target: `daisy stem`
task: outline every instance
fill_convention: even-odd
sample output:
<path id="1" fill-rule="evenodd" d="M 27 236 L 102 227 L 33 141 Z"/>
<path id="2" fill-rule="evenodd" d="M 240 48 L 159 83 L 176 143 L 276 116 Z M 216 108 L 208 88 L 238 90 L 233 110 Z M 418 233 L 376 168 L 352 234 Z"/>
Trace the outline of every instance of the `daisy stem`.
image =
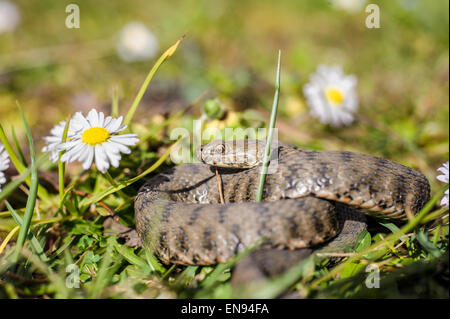
<path id="1" fill-rule="evenodd" d="M 281 58 L 281 52 L 279 49 L 278 56 L 278 60 L 276 80 L 276 84 L 271 115 L 270 120 L 269 129 L 267 138 L 264 159 L 263 164 L 261 170 L 256 201 L 258 202 L 262 200 L 263 189 L 268 168 L 272 141 L 273 134 L 275 126 L 277 113 L 278 109 L 279 93 L 280 89 L 280 80 Z"/>
<path id="2" fill-rule="evenodd" d="M 117 187 L 117 183 L 114 179 L 107 170 L 103 175 L 104 175 L 106 179 L 110 182 L 112 186 Z M 125 199 L 125 200 L 129 198 L 129 196 L 125 194 L 122 190 L 117 190 L 118 194 Z"/>
<path id="3" fill-rule="evenodd" d="M 136 111 L 138 106 L 148 87 L 153 77 L 161 65 L 169 58 L 173 55 L 184 36 L 178 40 L 178 41 L 162 54 L 160 58 L 158 59 L 149 72 L 131 106 L 126 116 L 123 124 L 128 126 L 130 123 Z"/>
<path id="4" fill-rule="evenodd" d="M 114 87 L 113 92 L 111 108 L 111 116 L 115 118 L 119 116 L 119 100 L 118 91 L 117 87 Z"/>
<path id="5" fill-rule="evenodd" d="M 448 208 L 443 207 L 429 214 L 424 218 L 423 217 L 422 224 L 423 224 L 428 222 L 442 217 L 446 211 L 448 214 Z"/>
<path id="6" fill-rule="evenodd" d="M 62 150 L 60 153 L 59 151 L 58 164 L 58 169 L 59 189 L 59 195 L 60 207 L 64 197 L 64 185 L 65 167 L 65 163 L 61 161 L 61 158 L 63 154 Z M 66 119 L 66 124 L 64 128 L 62 139 L 62 143 L 65 143 L 67 138 L 68 129 L 70 122 L 70 116 Z"/>

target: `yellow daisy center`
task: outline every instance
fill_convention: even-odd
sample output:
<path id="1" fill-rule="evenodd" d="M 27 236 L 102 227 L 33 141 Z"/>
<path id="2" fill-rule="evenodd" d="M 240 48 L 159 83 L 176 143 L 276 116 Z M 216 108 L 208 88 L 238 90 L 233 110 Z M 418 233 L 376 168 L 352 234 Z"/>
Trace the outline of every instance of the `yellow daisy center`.
<path id="1" fill-rule="evenodd" d="M 325 95 L 328 101 L 333 104 L 339 104 L 343 102 L 344 98 L 344 97 L 343 93 L 339 90 L 335 88 L 331 87 L 330 87 L 325 90 Z"/>
<path id="2" fill-rule="evenodd" d="M 110 136 L 109 131 L 102 127 L 93 127 L 88 129 L 83 132 L 81 138 L 84 143 L 91 145 L 95 145 L 100 144 L 106 141 Z"/>

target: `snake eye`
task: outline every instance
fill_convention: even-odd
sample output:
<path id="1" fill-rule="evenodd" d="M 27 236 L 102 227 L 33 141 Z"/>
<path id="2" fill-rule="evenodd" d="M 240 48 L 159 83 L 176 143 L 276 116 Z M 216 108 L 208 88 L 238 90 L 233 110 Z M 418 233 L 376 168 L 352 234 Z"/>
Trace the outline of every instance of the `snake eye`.
<path id="1" fill-rule="evenodd" d="M 225 152 L 225 146 L 222 144 L 221 144 L 217 146 L 216 147 L 215 149 L 216 153 L 220 154 L 224 154 Z"/>
<path id="2" fill-rule="evenodd" d="M 198 160 L 201 161 L 203 160 L 203 147 L 201 146 L 197 148 L 195 152 L 195 154 Z"/>

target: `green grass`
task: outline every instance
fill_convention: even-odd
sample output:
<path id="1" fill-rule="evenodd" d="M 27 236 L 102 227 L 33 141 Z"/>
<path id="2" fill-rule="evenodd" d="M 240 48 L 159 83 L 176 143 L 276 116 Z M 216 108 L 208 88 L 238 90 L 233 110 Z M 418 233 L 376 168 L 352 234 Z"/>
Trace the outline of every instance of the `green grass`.
<path id="1" fill-rule="evenodd" d="M 18 1 L 37 16 L 28 18 L 14 38 L 8 34 L 0 44 L 0 65 L 17 70 L 0 79 L 6 83 L 0 87 L 0 138 L 10 156 L 11 164 L 17 171 L 15 178 L 2 186 L 0 194 L 0 298 L 157 298 L 273 298 L 288 289 L 308 298 L 397 298 L 405 297 L 448 298 L 448 210 L 441 209 L 438 203 L 446 186 L 436 181 L 436 170 L 448 157 L 448 33 L 441 24 L 448 24 L 448 4 L 421 4 L 418 10 L 402 10 L 398 1 L 380 1 L 382 29 L 370 30 L 360 27 L 365 15 L 334 11 L 323 1 L 302 2 L 283 0 L 278 2 L 249 0 L 227 5 L 217 12 L 205 4 L 194 6 L 191 1 L 179 3 L 176 11 L 170 3 L 162 2 L 153 11 L 144 0 L 133 7 L 110 1 L 101 1 L 102 12 L 85 8 L 82 32 L 50 32 L 51 28 L 40 29 L 43 14 L 50 25 L 59 25 L 64 8 L 46 2 L 47 7 Z M 125 239 L 103 225 L 111 217 L 130 229 L 134 227 L 133 197 L 146 179 L 173 165 L 168 158 L 171 148 L 184 142 L 170 140 L 167 133 L 173 127 L 184 127 L 192 131 L 192 121 L 200 116 L 203 98 L 219 98 L 228 112 L 223 118 L 206 121 L 205 126 L 228 127 L 272 127 L 276 117 L 270 117 L 270 100 L 277 101 L 277 126 L 281 141 L 312 149 L 344 149 L 378 155 L 418 169 L 430 179 L 433 198 L 417 216 L 402 225 L 371 220 L 368 232 L 364 232 L 338 263 L 328 257 L 304 260 L 281 276 L 245 289 L 236 289 L 230 285 L 230 270 L 248 251 L 227 263 L 209 267 L 165 265 L 143 248 L 126 246 Z M 105 112 L 124 116 L 129 129 L 140 136 L 140 142 L 129 156 L 123 156 L 119 169 L 112 168 L 106 176 L 95 170 L 82 171 L 74 165 L 53 164 L 40 152 L 41 138 L 53 124 L 79 110 L 69 107 L 71 96 L 84 91 L 93 92 L 107 107 Z M 346 71 L 357 75 L 360 104 L 357 121 L 349 127 L 338 129 L 323 125 L 309 115 L 301 89 L 319 63 L 340 63 Z M 118 30 L 127 19 L 138 18 L 151 22 L 164 47 L 170 47 L 151 68 L 146 63 L 122 64 L 111 51 L 98 60 L 85 60 L 74 54 L 51 55 L 45 60 L 26 48 L 50 47 L 52 52 L 66 52 L 61 43 L 75 43 L 80 52 L 96 54 L 97 47 L 89 45 L 93 40 L 108 38 L 110 29 L 102 29 L 102 23 Z M 283 53 L 282 91 L 273 98 L 273 54 L 281 46 Z M 379 289 L 366 289 L 368 263 L 378 265 L 381 277 Z M 65 271 L 73 264 L 80 270 L 81 288 L 68 288 L 65 280 L 73 273 Z M 57 176 L 55 186 L 37 182 L 37 171 Z M 171 46 L 189 28 L 186 39 Z M 16 107 L 15 100 L 20 100 L 24 113 Z M 163 118 L 156 110 L 161 103 Z M 175 81 L 180 86 L 170 91 Z"/>
<path id="2" fill-rule="evenodd" d="M 271 147 L 273 138 L 273 134 L 276 124 L 276 119 L 278 111 L 278 107 L 280 87 L 281 63 L 281 51 L 279 51 L 278 55 L 277 72 L 275 88 L 275 92 L 273 102 L 269 125 L 268 126 L 269 130 L 267 135 L 267 139 L 265 148 L 265 152 L 258 185 L 258 189 L 256 199 L 257 202 L 261 201 L 263 196 L 263 191 L 266 175 L 268 170 L 269 162 L 271 151 Z"/>
<path id="3" fill-rule="evenodd" d="M 15 250 L 7 249 L 4 253 L 1 266 L 4 297 L 29 296 L 35 297 L 78 298 L 119 297 L 130 298 L 136 295 L 155 297 L 161 294 L 174 297 L 223 298 L 239 297 L 254 298 L 273 298 L 290 289 L 302 291 L 303 296 L 330 295 L 341 297 L 357 296 L 364 287 L 361 276 L 367 263 L 377 263 L 386 279 L 391 273 L 397 276 L 399 271 L 405 271 L 424 261 L 433 262 L 448 253 L 448 213 L 445 222 L 430 230 L 421 223 L 442 196 L 444 189 L 438 192 L 417 216 L 400 229 L 393 224 L 382 224 L 393 232 L 389 234 L 378 233 L 373 236 L 366 231 L 354 247 L 348 247 L 348 251 L 353 254 L 331 268 L 326 267 L 328 261 L 323 259 L 307 259 L 280 276 L 245 290 L 233 290 L 229 283 L 230 269 L 247 251 L 226 264 L 220 264 L 214 267 L 180 266 L 164 267 L 155 256 L 143 249 L 125 246 L 118 237 L 106 235 L 101 222 L 110 215 L 112 210 L 105 210 L 101 203 L 114 208 L 114 213 L 125 225 L 132 226 L 132 204 L 130 200 L 137 188 L 131 186 L 163 164 L 170 151 L 171 147 L 147 169 L 133 177 L 124 178 L 120 170 L 113 170 L 113 175 L 103 175 L 94 170 L 85 172 L 83 178 L 74 182 L 66 191 L 62 190 L 48 199 L 48 206 L 40 208 L 53 211 L 53 218 L 48 221 L 36 219 L 31 224 L 37 193 L 37 170 L 31 134 L 28 134 L 32 157 L 30 190 L 23 218 L 6 202 L 10 213 L 20 228 Z M 71 264 L 77 264 L 80 270 L 81 288 L 66 287 L 64 269 Z M 48 242 L 52 236 L 45 231 L 55 228 L 61 240 L 55 240 L 44 254 L 41 243 Z M 128 167 L 139 167 L 145 155 L 138 152 L 130 156 Z M 432 219 L 427 220 L 428 225 L 442 216 L 446 210 L 438 210 Z M 92 195 L 84 198 L 69 190 L 77 189 Z M 32 251 L 24 244 L 27 234 Z M 280 59 L 278 65 L 277 88 L 279 88 Z M 37 278 L 40 284 L 27 284 Z M 392 265 L 404 270 L 392 271 Z M 14 235 L 18 228 L 12 228 L 10 235 Z M 277 108 L 277 100 L 275 96 L 273 108 Z M 348 278 L 358 278 L 357 284 Z M 64 174 L 60 163 L 58 172 Z M 347 282 L 343 291 L 341 286 L 343 282 Z M 6 239 L 11 240 L 12 236 L 7 235 Z M 131 107 L 133 113 L 137 108 Z M 18 261 L 20 252 L 22 258 Z"/>

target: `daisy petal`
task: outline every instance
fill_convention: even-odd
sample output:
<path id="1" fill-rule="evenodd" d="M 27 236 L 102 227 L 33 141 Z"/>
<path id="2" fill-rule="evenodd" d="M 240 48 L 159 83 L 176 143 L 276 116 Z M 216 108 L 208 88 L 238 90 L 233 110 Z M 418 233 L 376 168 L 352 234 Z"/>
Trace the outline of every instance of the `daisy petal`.
<path id="1" fill-rule="evenodd" d="M 97 167 L 97 168 L 100 172 L 105 173 L 109 167 L 109 162 L 108 162 L 106 154 L 103 149 L 102 145 L 98 145 L 94 147 L 95 157 L 95 163 Z"/>
<path id="2" fill-rule="evenodd" d="M 303 90 L 312 116 L 318 118 L 320 122 L 338 127 L 351 124 L 354 119 L 353 113 L 358 109 L 358 97 L 356 91 L 357 78 L 352 75 L 345 75 L 340 66 L 332 66 L 320 65 L 314 74 L 310 76 L 310 81 L 305 85 Z"/>

